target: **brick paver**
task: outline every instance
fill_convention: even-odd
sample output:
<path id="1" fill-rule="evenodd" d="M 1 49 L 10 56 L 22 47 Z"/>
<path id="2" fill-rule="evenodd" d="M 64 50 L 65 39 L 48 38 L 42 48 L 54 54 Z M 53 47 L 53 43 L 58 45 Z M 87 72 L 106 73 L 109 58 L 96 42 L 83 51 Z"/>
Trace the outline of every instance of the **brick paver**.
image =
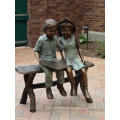
<path id="1" fill-rule="evenodd" d="M 62 97 L 59 93 L 56 87 L 52 87 L 53 93 L 55 99 L 53 100 L 48 100 L 46 96 L 45 89 L 43 88 L 34 90 L 36 98 L 36 106 L 37 110 L 34 114 L 29 112 L 29 108 L 30 102 L 28 96 L 27 104 L 25 105 L 19 104 L 23 90 L 24 86 L 23 75 L 20 74 L 16 72 L 15 71 L 16 88 L 15 92 L 16 100 L 15 106 L 16 105 L 15 111 L 16 109 L 16 120 L 103 120 L 105 119 L 104 110 L 105 102 L 104 104 L 105 90 L 105 71 L 104 66 L 105 68 L 105 63 L 104 59 L 95 58 L 85 57 L 86 60 L 93 62 L 95 66 L 91 68 L 89 68 L 88 73 L 88 77 L 89 91 L 93 99 L 94 103 L 90 104 L 86 103 L 86 102 L 79 87 L 78 96 L 75 96 L 71 97 L 70 94 L 70 84 L 65 82 L 64 86 L 67 92 L 67 97 Z M 34 56 L 33 50 L 32 48 L 24 47 L 19 47 L 15 49 L 16 53 L 15 52 L 16 56 L 15 64 L 16 66 L 25 65 L 37 64 L 37 61 Z M 45 74 L 37 74 L 35 78 L 34 83 L 36 83 L 41 82 L 45 80 L 44 75 Z M 54 80 L 55 78 L 55 73 L 54 75 Z"/>

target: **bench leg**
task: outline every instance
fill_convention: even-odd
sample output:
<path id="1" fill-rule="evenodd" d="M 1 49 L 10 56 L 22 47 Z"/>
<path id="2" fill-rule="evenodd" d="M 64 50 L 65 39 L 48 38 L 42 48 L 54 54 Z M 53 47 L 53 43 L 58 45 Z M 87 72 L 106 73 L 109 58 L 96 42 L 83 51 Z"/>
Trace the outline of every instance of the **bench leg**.
<path id="1" fill-rule="evenodd" d="M 20 104 L 26 104 L 28 94 L 26 86 L 23 91 L 22 98 L 21 96 Z"/>
<path id="2" fill-rule="evenodd" d="M 20 103 L 23 104 L 25 104 L 27 100 L 27 96 L 29 95 L 30 99 L 30 112 L 35 112 L 36 110 L 36 104 L 35 95 L 33 91 L 32 85 L 34 78 L 36 74 L 25 74 L 24 76 L 25 86 L 22 96 Z"/>
<path id="3" fill-rule="evenodd" d="M 27 80 L 28 80 L 27 85 L 27 89 L 30 99 L 30 112 L 35 112 L 36 110 L 36 103 L 35 96 L 32 86 L 33 81 L 36 74 L 29 74 L 29 76 Z"/>
<path id="4" fill-rule="evenodd" d="M 27 85 L 29 74 L 25 74 L 24 77 L 25 87 L 23 91 L 22 96 L 20 102 L 20 104 L 26 104 L 27 98 L 28 96 Z"/>

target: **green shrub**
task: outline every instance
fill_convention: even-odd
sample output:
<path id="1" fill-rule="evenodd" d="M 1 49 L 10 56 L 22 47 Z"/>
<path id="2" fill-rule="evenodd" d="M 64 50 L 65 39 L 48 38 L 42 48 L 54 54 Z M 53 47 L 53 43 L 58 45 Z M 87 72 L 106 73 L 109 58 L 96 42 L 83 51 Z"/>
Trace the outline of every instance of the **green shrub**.
<path id="1" fill-rule="evenodd" d="M 101 55 L 101 52 L 98 48 L 97 51 L 97 55 Z"/>
<path id="2" fill-rule="evenodd" d="M 87 40 L 81 33 L 80 38 L 80 43 L 86 43 L 87 41 Z"/>
<path id="3" fill-rule="evenodd" d="M 102 56 L 102 58 L 105 58 L 105 53 L 103 53 Z"/>
<path id="4" fill-rule="evenodd" d="M 105 42 L 100 42 L 102 50 L 98 49 L 97 50 L 97 55 L 101 55 L 103 59 L 104 57 L 105 59 Z"/>

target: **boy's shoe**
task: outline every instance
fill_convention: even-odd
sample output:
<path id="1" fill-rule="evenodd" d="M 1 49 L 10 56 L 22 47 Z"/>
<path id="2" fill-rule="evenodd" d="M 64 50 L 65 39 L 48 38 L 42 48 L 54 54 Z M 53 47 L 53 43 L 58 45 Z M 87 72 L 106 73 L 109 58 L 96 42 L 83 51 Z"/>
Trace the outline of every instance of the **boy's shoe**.
<path id="1" fill-rule="evenodd" d="M 62 96 L 67 96 L 67 94 L 63 86 L 63 84 L 58 84 L 57 87 L 59 91 Z"/>
<path id="2" fill-rule="evenodd" d="M 46 92 L 48 100 L 49 99 L 53 99 L 54 98 L 51 90 L 51 87 L 47 87 L 49 88 L 46 88 Z"/>

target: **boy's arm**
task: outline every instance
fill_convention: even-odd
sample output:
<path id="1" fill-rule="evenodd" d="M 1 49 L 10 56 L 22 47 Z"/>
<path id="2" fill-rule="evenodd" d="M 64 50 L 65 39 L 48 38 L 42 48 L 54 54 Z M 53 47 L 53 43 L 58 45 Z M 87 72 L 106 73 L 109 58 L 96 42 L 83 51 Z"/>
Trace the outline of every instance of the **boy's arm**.
<path id="1" fill-rule="evenodd" d="M 36 58 L 38 61 L 39 63 L 41 61 L 39 53 L 41 50 L 42 44 L 42 40 L 41 40 L 38 38 L 37 42 L 34 48 L 34 54 Z"/>
<path id="2" fill-rule="evenodd" d="M 35 51 L 34 50 L 34 54 L 36 58 L 38 61 L 39 62 L 41 62 L 41 60 L 39 56 L 39 53 Z"/>

